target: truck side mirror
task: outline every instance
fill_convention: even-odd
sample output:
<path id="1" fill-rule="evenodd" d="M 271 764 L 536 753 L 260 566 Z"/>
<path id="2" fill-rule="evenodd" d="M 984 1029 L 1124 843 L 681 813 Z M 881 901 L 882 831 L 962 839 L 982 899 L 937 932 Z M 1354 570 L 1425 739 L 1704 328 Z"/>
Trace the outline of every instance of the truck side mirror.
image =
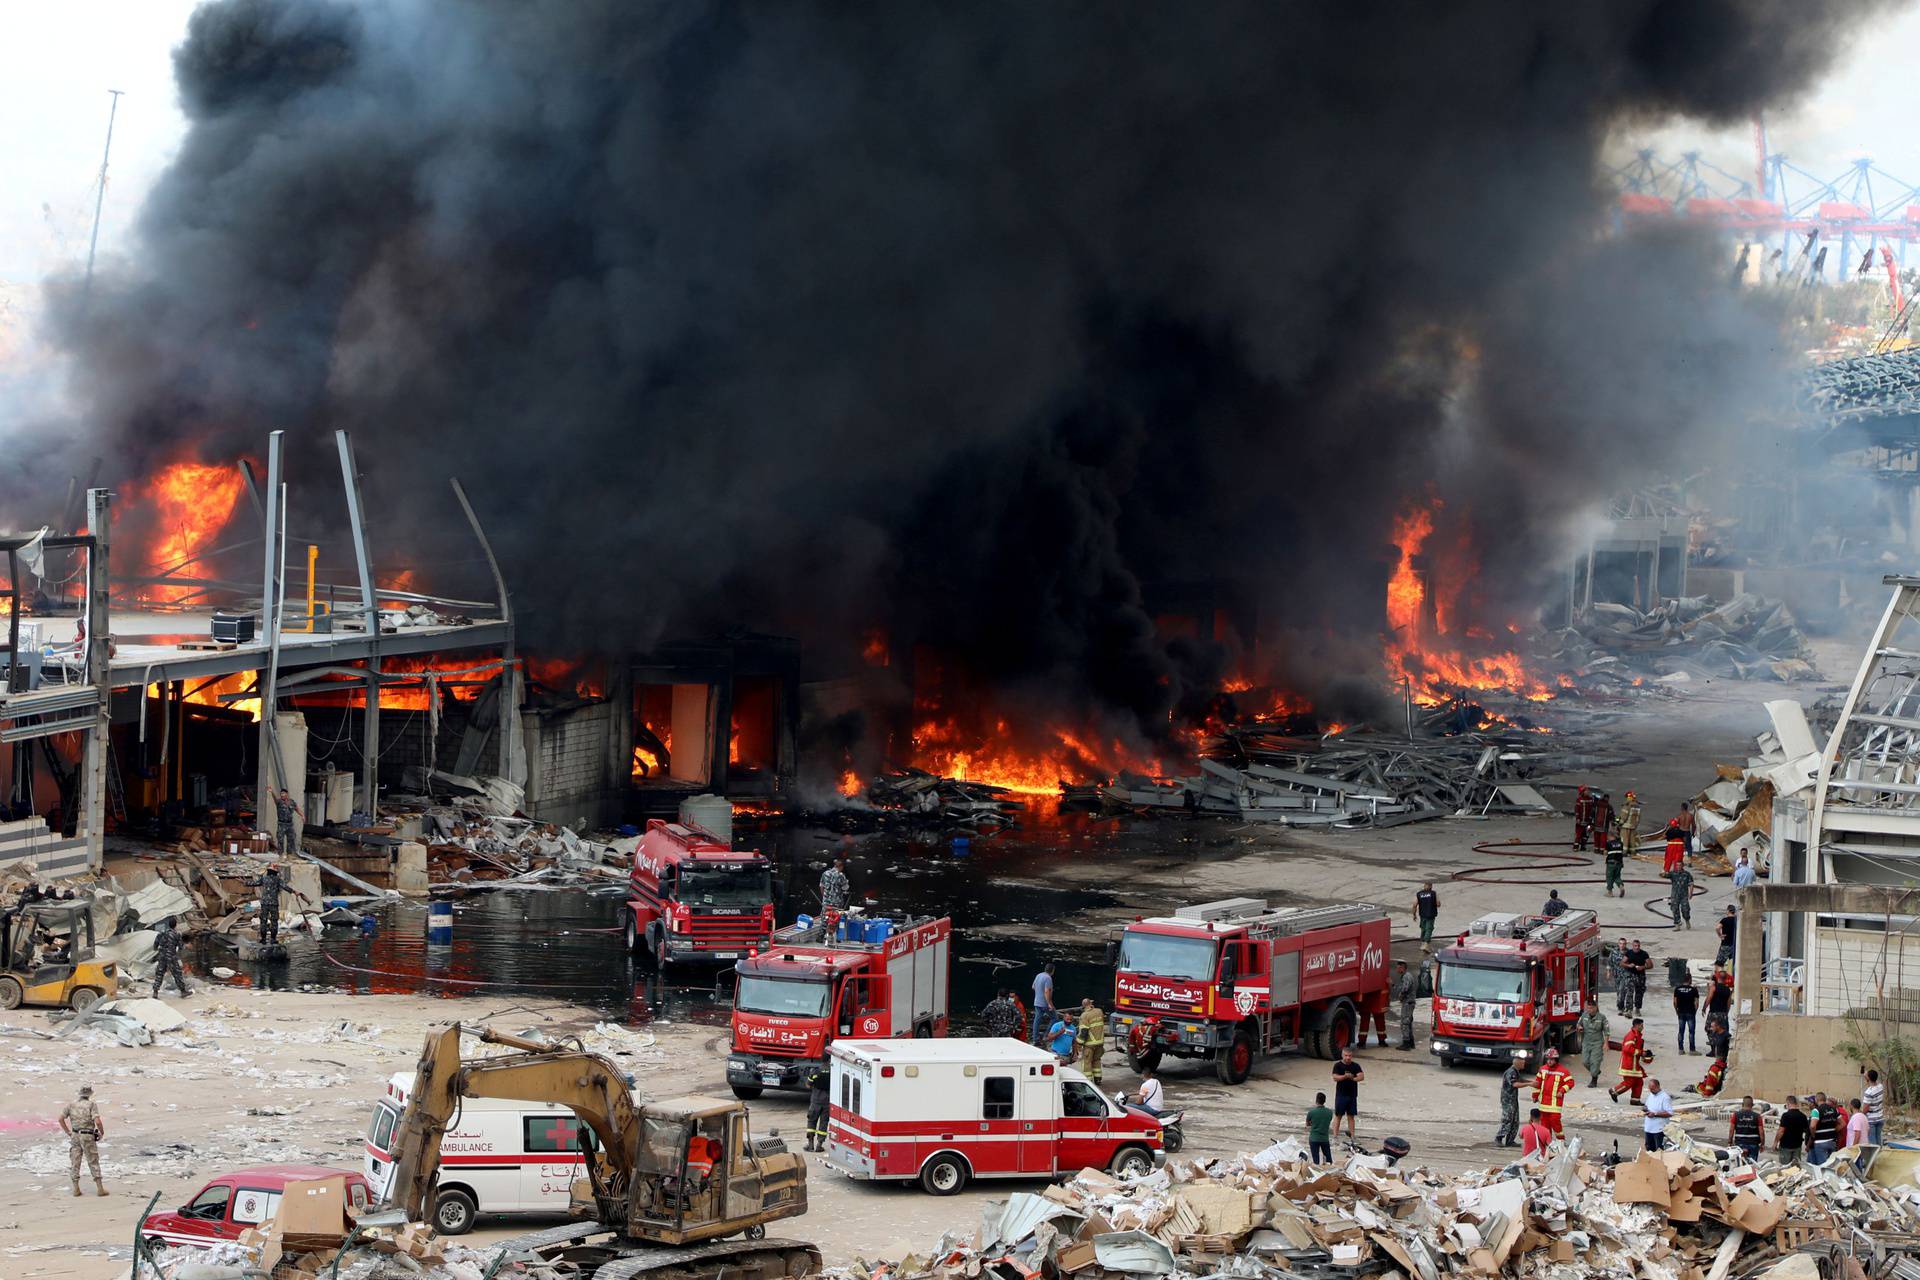
<path id="1" fill-rule="evenodd" d="M 1106 941 L 1104 949 L 1104 961 L 1108 966 L 1117 965 L 1120 951 L 1120 940 L 1111 938 Z"/>

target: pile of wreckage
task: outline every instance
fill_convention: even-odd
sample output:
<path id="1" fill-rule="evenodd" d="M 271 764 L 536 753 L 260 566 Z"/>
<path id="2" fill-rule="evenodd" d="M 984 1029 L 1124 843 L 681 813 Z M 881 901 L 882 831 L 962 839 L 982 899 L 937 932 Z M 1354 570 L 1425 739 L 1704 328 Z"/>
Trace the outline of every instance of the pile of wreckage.
<path id="1" fill-rule="evenodd" d="M 1576 672 L 1581 689 L 1611 682 L 1618 686 L 1635 686 L 1650 678 L 1682 681 L 1696 676 L 1787 681 L 1818 678 L 1808 645 L 1786 604 L 1744 592 L 1722 605 L 1705 596 L 1669 599 L 1646 613 L 1622 604 L 1595 602 L 1575 626 L 1549 634 L 1547 659 L 1558 669 Z"/>
<path id="2" fill-rule="evenodd" d="M 1691 865 L 1696 874 L 1729 875 L 1743 854 L 1759 874 L 1766 875 L 1770 866 L 1773 812 L 1776 798 L 1797 796 L 1812 789 L 1819 773 L 1820 751 L 1805 709 L 1795 700 L 1774 700 L 1763 704 L 1773 727 L 1757 737 L 1757 752 L 1743 765 L 1717 764 L 1715 781 L 1691 799 L 1696 835 Z M 1662 855 L 1658 831 L 1644 832 L 1641 860 L 1659 861 Z M 1819 730 L 1821 741 L 1831 732 L 1830 722 Z"/>
<path id="3" fill-rule="evenodd" d="M 878 822 L 892 816 L 914 822 L 936 822 L 990 830 L 1013 826 L 1025 805 L 1017 793 L 1006 787 L 938 775 L 911 767 L 888 769 L 865 782 L 861 791 L 864 809 L 848 811 L 866 814 Z"/>
<path id="4" fill-rule="evenodd" d="M 1234 817 L 1244 821 L 1346 829 L 1388 826 L 1451 815 L 1550 814 L 1558 812 L 1532 781 L 1553 774 L 1628 762 L 1625 758 L 1602 758 L 1563 734 L 1547 739 L 1529 732 L 1473 733 L 1440 738 L 1421 738 L 1354 730 L 1312 738 L 1266 733 L 1251 727 L 1226 730 L 1225 743 L 1235 762 L 1204 758 L 1194 776 L 1168 779 L 1123 776 L 1109 786 L 1063 787 L 1063 800 L 1074 806 L 1113 812 L 1181 811 Z"/>
<path id="5" fill-rule="evenodd" d="M 1781 1280 L 1824 1280 L 1920 1272 L 1920 1189 L 1868 1182 L 1845 1151 L 1820 1169 L 1749 1164 L 1688 1138 L 1676 1123 L 1668 1131 L 1675 1148 L 1620 1163 L 1584 1159 L 1578 1138 L 1549 1148 L 1550 1158 L 1454 1177 L 1394 1164 L 1385 1155 L 1353 1155 L 1339 1168 L 1310 1166 L 1298 1141 L 1290 1138 L 1249 1157 L 1183 1162 L 1128 1181 L 1088 1168 L 1063 1185 L 987 1204 L 977 1232 L 948 1232 L 931 1250 L 894 1258 L 864 1257 L 832 1273 L 850 1280 L 915 1280 L 1162 1276 L 1243 1280 L 1437 1280 L 1450 1276 L 1632 1277 L 1636 1280 L 1712 1280 L 1765 1275 Z"/>

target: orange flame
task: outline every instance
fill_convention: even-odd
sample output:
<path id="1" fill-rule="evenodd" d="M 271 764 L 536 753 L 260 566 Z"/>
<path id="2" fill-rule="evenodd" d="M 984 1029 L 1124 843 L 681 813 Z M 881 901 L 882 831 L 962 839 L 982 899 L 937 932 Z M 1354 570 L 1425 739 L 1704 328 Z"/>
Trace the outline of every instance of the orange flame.
<path id="1" fill-rule="evenodd" d="M 862 782 L 856 771 L 848 769 L 841 776 L 838 783 L 839 794 L 850 799 L 857 796 L 862 792 Z"/>
<path id="2" fill-rule="evenodd" d="M 148 575 L 191 573 L 194 565 L 211 549 L 214 540 L 231 518 L 244 491 L 244 479 L 236 465 L 180 460 L 163 468 L 144 485 L 144 498 L 154 506 L 155 539 L 146 554 Z M 192 587 L 154 586 L 147 589 L 146 598 L 155 603 L 176 603 L 194 592 Z M 122 492 L 129 501 L 141 501 L 142 485 L 123 485 Z"/>
<path id="3" fill-rule="evenodd" d="M 1390 678 L 1401 687 L 1410 688 L 1415 702 L 1430 706 L 1447 703 L 1461 690 L 1505 690 L 1539 702 L 1553 698 L 1553 690 L 1527 670 L 1524 660 L 1514 651 L 1467 652 L 1461 645 L 1440 642 L 1458 625 L 1464 583 L 1434 583 L 1423 577 L 1414 564 L 1434 530 L 1442 502 L 1431 498 L 1426 506 L 1411 506 L 1395 520 L 1392 541 L 1400 554 L 1386 591 L 1386 614 L 1389 630 L 1384 640 L 1384 664 Z M 1426 637 L 1425 605 L 1430 587 L 1434 590 L 1434 636 Z M 1475 565 L 1470 555 L 1463 560 L 1462 578 L 1470 578 Z M 1468 627 L 1463 638 L 1472 640 L 1487 636 L 1479 627 Z"/>
<path id="4" fill-rule="evenodd" d="M 871 666 L 884 668 L 890 665 L 890 649 L 886 630 L 874 628 L 867 631 L 864 636 L 861 654 L 863 661 Z"/>

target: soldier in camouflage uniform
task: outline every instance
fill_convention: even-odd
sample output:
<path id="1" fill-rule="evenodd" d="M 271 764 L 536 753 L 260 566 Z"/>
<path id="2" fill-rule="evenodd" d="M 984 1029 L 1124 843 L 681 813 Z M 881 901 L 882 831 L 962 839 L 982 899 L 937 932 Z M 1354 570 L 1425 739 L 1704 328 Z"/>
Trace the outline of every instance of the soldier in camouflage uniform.
<path id="1" fill-rule="evenodd" d="M 1009 990 L 1002 988 L 994 999 L 985 1006 L 981 1014 L 987 1035 L 991 1037 L 1015 1037 L 1021 1020 L 1020 1015 Z"/>
<path id="2" fill-rule="evenodd" d="M 82 1195 L 79 1179 L 83 1159 L 87 1165 L 100 1196 L 108 1195 L 102 1180 L 97 1143 L 104 1134 L 104 1125 L 91 1098 L 92 1086 L 83 1086 L 76 1101 L 66 1106 L 59 1119 L 60 1128 L 70 1136 L 70 1172 L 72 1195 L 76 1197 Z"/>
<path id="3" fill-rule="evenodd" d="M 1397 970 L 1392 986 L 1392 996 L 1398 1002 L 1400 1015 L 1400 1042 L 1397 1048 L 1410 1051 L 1416 1047 L 1415 1034 L 1415 1014 L 1419 986 L 1417 978 L 1410 970 L 1406 960 L 1396 962 Z"/>
<path id="4" fill-rule="evenodd" d="M 819 886 L 822 909 L 826 912 L 840 912 L 845 910 L 850 900 L 850 881 L 845 871 L 845 860 L 837 857 L 827 871 L 822 874 Z"/>
<path id="5" fill-rule="evenodd" d="M 155 961 L 154 996 L 159 997 L 166 978 L 172 976 L 181 995 L 186 996 L 191 994 L 184 977 L 184 972 L 178 955 L 183 939 L 176 929 L 174 919 L 170 917 L 163 921 L 155 942 Z"/>
<path id="6" fill-rule="evenodd" d="M 1608 1024 L 1605 1016 L 1596 1004 L 1589 1002 L 1577 1024 L 1581 1038 L 1582 1063 L 1590 1074 L 1590 1087 L 1597 1087 L 1598 1076 L 1604 1068 L 1608 1034 Z"/>
<path id="7" fill-rule="evenodd" d="M 258 882 L 259 898 L 259 919 L 260 941 L 269 946 L 277 944 L 279 924 L 280 900 L 283 884 L 278 865 L 269 866 Z"/>

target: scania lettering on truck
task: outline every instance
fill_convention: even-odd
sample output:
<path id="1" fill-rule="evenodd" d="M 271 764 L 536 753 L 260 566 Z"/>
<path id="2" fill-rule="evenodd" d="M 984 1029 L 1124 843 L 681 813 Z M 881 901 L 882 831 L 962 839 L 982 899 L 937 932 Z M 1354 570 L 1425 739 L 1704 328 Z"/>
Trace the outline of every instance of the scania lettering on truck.
<path id="1" fill-rule="evenodd" d="M 951 921 L 947 918 L 850 914 L 831 923 L 820 919 L 777 930 L 767 948 L 738 962 L 726 1073 L 731 1090 L 744 1100 L 758 1097 L 764 1089 L 805 1090 L 810 1071 L 825 1066 L 827 1045 L 837 1038 L 945 1037 L 948 1029 Z"/>
<path id="2" fill-rule="evenodd" d="M 829 1048 L 831 1093 L 827 1165 L 857 1180 L 918 1181 L 925 1192 L 952 1195 L 977 1178 L 1046 1180 L 1088 1167 L 1103 1168 L 1125 1177 L 1149 1173 L 1163 1159 L 1160 1123 L 1118 1105 L 1078 1071 L 1061 1066 L 1049 1051 L 1008 1037 L 950 1039 L 838 1040 Z"/>
<path id="3" fill-rule="evenodd" d="M 1331 1059 L 1357 1040 L 1368 1016 L 1385 1013 L 1388 1000 L 1389 919 L 1385 908 L 1367 903 L 1278 909 L 1254 899 L 1230 899 L 1180 907 L 1171 916 L 1139 919 L 1126 926 L 1117 946 L 1114 1006 L 1109 1033 L 1122 1043 L 1135 1070 L 1157 1065 L 1164 1056 L 1211 1059 L 1222 1082 L 1235 1085 L 1247 1079 L 1257 1055 L 1302 1050 Z"/>
<path id="4" fill-rule="evenodd" d="M 771 863 L 758 852 L 734 850 L 700 827 L 653 818 L 635 849 L 629 895 L 621 913 L 627 951 L 646 950 L 660 966 L 697 960 L 734 961 L 766 943 L 773 929 L 775 909 Z"/>
<path id="5" fill-rule="evenodd" d="M 460 1234 L 469 1230 L 478 1214 L 538 1214 L 564 1217 L 568 1215 L 572 1181 L 585 1175 L 583 1155 L 595 1138 L 568 1107 L 499 1099 L 467 1098 L 441 1141 L 441 1172 L 433 1203 L 431 1226 L 440 1234 Z M 393 1165 L 392 1142 L 414 1080 L 413 1072 L 395 1074 L 373 1110 L 365 1143 L 365 1176 L 373 1188 L 375 1203 L 385 1199 Z"/>
<path id="6" fill-rule="evenodd" d="M 1437 951 L 1430 1051 L 1448 1067 L 1462 1061 L 1506 1062 L 1523 1053 L 1528 1064 L 1538 1064 L 1549 1046 L 1570 1053 L 1579 1049 L 1577 1021 L 1595 993 L 1601 941 L 1596 912 L 1574 908 L 1556 917 L 1493 912 L 1476 919 L 1450 944 Z"/>

